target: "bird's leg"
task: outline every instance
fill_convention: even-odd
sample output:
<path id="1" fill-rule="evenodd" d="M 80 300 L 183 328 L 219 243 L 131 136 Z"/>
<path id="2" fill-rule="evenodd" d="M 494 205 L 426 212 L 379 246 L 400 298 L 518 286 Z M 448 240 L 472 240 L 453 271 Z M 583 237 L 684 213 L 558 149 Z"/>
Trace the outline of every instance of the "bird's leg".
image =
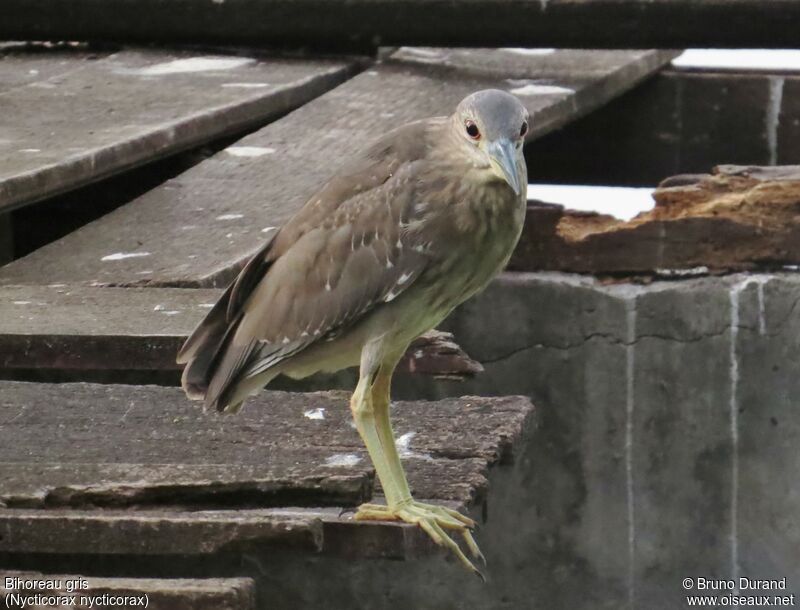
<path id="1" fill-rule="evenodd" d="M 376 471 L 386 496 L 387 505 L 363 504 L 354 517 L 358 520 L 398 520 L 419 525 L 438 545 L 448 547 L 468 569 L 482 578 L 481 574 L 464 554 L 460 548 L 448 535 L 445 530 L 451 530 L 460 533 L 473 556 L 485 561 L 470 532 L 475 525 L 474 521 L 452 509 L 418 502 L 412 498 L 395 442 L 390 419 L 390 391 L 391 379 L 396 360 L 381 365 L 368 388 L 371 417 L 363 421 L 374 426 L 371 439 L 361 433 L 375 463 L 370 444 L 377 438 L 380 466 L 375 462 Z M 357 427 L 362 431 L 356 418 Z"/>

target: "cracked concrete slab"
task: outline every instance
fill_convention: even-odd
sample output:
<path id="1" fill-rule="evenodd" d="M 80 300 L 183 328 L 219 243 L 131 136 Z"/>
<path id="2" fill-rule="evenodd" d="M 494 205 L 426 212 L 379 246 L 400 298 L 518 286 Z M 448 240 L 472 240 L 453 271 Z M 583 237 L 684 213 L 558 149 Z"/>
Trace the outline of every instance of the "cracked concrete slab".
<path id="1" fill-rule="evenodd" d="M 483 293 L 456 310 L 444 327 L 486 368 L 483 374 L 462 384 L 433 384 L 405 377 L 403 391 L 437 396 L 465 392 L 494 395 L 512 392 L 531 396 L 539 408 L 540 426 L 523 459 L 514 499 L 523 522 L 494 514 L 525 541 L 526 553 L 516 555 L 498 545 L 485 550 L 496 571 L 510 570 L 545 602 L 539 605 L 521 597 L 511 603 L 534 608 L 682 608 L 681 582 L 688 574 L 730 579 L 740 575 L 800 582 L 797 472 L 800 467 L 800 415 L 795 407 L 800 385 L 796 362 L 800 361 L 799 274 L 787 272 L 710 277 L 645 284 L 605 284 L 590 277 L 556 273 L 505 273 Z"/>

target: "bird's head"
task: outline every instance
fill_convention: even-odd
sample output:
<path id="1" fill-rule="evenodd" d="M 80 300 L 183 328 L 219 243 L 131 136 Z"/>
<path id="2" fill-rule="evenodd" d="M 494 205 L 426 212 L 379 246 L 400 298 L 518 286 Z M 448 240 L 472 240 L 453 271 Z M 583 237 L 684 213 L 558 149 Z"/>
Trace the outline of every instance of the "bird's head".
<path id="1" fill-rule="evenodd" d="M 499 179 L 505 181 L 518 196 L 525 189 L 526 175 L 518 169 L 524 165 L 522 148 L 524 139 L 528 131 L 529 118 L 527 110 L 517 98 L 507 92 L 495 89 L 488 89 L 471 94 L 460 102 L 452 119 L 452 127 L 456 132 L 463 149 L 475 166 L 486 171 L 486 177 L 492 180 Z"/>

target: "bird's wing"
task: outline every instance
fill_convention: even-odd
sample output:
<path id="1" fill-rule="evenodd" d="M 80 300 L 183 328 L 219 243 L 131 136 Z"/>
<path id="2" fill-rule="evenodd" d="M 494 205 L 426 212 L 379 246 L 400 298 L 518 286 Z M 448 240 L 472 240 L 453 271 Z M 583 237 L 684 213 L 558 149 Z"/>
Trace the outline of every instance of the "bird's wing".
<path id="1" fill-rule="evenodd" d="M 206 402 L 224 408 L 226 399 L 239 380 L 264 372 L 316 342 L 332 339 L 375 308 L 394 299 L 412 285 L 429 261 L 414 230 L 417 217 L 414 186 L 424 165 L 426 122 L 403 127 L 377 143 L 361 158 L 331 180 L 279 231 L 271 245 L 258 259 L 248 264 L 234 284 L 227 307 L 227 320 L 238 325 L 215 369 L 206 397 Z"/>

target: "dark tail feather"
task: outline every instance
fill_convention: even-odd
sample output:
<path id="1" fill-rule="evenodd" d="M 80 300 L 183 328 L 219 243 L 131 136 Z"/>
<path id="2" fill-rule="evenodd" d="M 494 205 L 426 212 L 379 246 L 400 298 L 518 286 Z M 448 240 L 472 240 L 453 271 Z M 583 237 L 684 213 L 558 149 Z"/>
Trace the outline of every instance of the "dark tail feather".
<path id="1" fill-rule="evenodd" d="M 232 290 L 230 285 L 220 299 L 183 345 L 177 356 L 177 364 L 186 363 L 182 376 L 182 386 L 188 397 L 194 400 L 204 399 L 213 374 L 215 364 L 230 332 L 236 325 L 228 322 L 227 317 L 228 304 Z"/>

